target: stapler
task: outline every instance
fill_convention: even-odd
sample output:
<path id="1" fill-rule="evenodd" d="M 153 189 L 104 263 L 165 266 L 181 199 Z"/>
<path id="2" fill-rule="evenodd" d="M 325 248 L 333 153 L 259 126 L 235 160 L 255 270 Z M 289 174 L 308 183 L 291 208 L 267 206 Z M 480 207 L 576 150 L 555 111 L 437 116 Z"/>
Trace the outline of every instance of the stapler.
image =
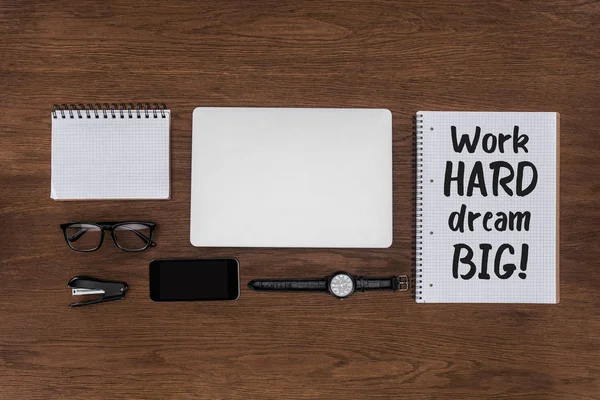
<path id="1" fill-rule="evenodd" d="M 124 282 L 104 281 L 86 277 L 73 277 L 68 283 L 68 287 L 72 289 L 72 296 L 84 296 L 96 294 L 103 295 L 99 297 L 91 300 L 73 303 L 69 305 L 70 308 L 94 304 L 115 300 L 118 300 L 123 298 L 128 289 L 128 285 Z"/>

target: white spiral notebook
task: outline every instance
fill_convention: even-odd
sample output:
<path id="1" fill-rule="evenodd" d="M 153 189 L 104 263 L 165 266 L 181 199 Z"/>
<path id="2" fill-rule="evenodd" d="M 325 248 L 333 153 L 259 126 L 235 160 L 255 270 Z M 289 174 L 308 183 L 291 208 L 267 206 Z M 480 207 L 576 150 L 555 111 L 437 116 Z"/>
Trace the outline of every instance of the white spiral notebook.
<path id="1" fill-rule="evenodd" d="M 169 199 L 170 195 L 170 111 L 163 106 L 146 104 L 134 104 L 74 105 L 54 106 L 51 114 L 52 124 L 51 198 L 55 200 L 138 199 Z"/>
<path id="2" fill-rule="evenodd" d="M 423 111 L 417 113 L 416 254 L 416 301 L 420 303 L 451 303 L 470 302 L 493 303 L 557 303 L 559 299 L 558 216 L 559 114 L 551 112 L 443 112 Z"/>

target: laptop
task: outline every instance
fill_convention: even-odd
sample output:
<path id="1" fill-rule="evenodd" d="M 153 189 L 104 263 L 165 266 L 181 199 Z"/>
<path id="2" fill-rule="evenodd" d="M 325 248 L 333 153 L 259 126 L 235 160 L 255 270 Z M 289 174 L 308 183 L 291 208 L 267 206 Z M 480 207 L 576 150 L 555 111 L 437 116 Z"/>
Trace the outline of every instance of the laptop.
<path id="1" fill-rule="evenodd" d="M 212 247 L 289 247 L 312 248 L 386 248 L 392 244 L 392 114 L 385 109 L 249 108 L 198 107 L 193 113 L 191 208 L 190 240 L 193 246 Z"/>

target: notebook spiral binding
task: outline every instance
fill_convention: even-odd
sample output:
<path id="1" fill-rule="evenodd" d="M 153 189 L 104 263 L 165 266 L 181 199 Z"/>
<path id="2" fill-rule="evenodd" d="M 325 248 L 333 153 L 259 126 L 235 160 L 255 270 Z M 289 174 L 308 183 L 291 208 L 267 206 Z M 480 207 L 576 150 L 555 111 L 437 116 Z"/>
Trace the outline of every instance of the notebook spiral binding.
<path id="1" fill-rule="evenodd" d="M 160 118 L 166 118 L 166 114 L 167 106 L 163 103 L 160 104 L 156 103 L 138 103 L 135 105 L 132 103 L 111 103 L 113 104 L 105 103 L 103 104 L 98 103 L 94 104 L 69 104 L 53 105 L 52 110 L 52 114 L 53 118 L 68 118 L 72 119 L 77 118 L 81 119 L 85 118 L 89 119 L 94 118 L 98 119 L 103 118 L 146 118 L 158 118 L 160 113 Z"/>
<path id="2" fill-rule="evenodd" d="M 423 186 L 423 114 L 417 114 L 415 119 L 416 139 L 416 169 L 416 173 L 415 220 L 415 265 L 416 263 L 415 272 L 416 281 L 415 290 L 415 300 L 422 300 L 423 278 L 423 254 L 422 250 L 423 240 L 423 196 L 422 192 Z"/>

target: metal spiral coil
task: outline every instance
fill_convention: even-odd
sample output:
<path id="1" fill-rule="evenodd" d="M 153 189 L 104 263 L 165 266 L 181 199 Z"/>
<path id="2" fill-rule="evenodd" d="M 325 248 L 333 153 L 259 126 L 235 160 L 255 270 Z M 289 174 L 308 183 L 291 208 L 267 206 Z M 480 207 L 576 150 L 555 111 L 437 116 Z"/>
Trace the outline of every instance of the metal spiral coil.
<path id="1" fill-rule="evenodd" d="M 415 120 L 416 140 L 415 144 L 416 155 L 415 159 L 416 183 L 415 210 L 415 265 L 416 263 L 415 272 L 416 283 L 415 288 L 415 298 L 422 301 L 423 279 L 423 254 L 422 250 L 423 240 L 423 195 L 422 191 L 423 187 L 423 114 L 417 114 Z"/>
<path id="2" fill-rule="evenodd" d="M 95 104 L 55 104 L 52 108 L 52 114 L 53 118 L 64 118 L 77 119 L 123 118 L 160 118 L 166 118 L 166 112 L 167 108 L 165 104 L 151 103 L 138 103 L 135 105 L 132 103 L 105 103 L 103 104 L 97 103 Z"/>

